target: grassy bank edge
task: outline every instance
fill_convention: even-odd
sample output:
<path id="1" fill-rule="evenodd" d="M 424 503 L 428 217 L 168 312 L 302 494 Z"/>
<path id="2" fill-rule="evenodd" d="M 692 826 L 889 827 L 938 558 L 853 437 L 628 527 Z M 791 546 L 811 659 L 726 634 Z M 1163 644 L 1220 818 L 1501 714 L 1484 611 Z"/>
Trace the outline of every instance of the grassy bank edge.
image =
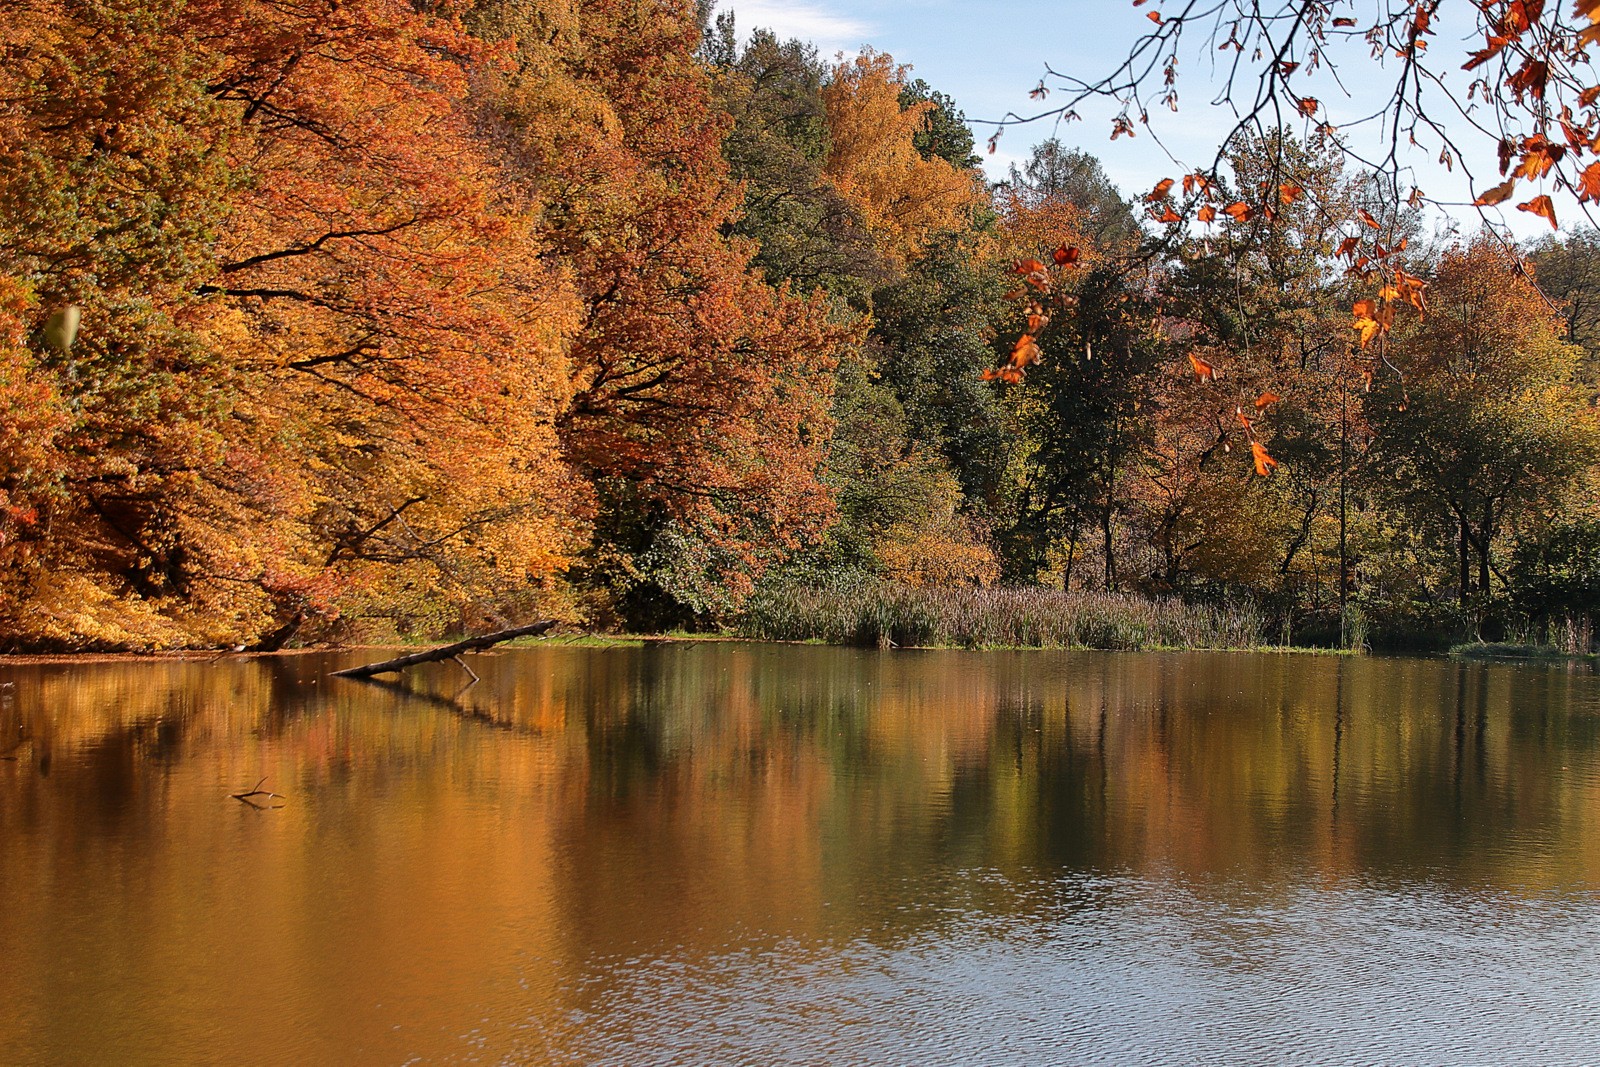
<path id="1" fill-rule="evenodd" d="M 1476 660 L 1516 660 L 1554 662 L 1563 661 L 1594 662 L 1600 659 L 1596 654 L 1572 653 L 1547 645 L 1525 644 L 1506 642 L 1469 642 L 1450 647 L 1448 655 L 1453 658 Z"/>

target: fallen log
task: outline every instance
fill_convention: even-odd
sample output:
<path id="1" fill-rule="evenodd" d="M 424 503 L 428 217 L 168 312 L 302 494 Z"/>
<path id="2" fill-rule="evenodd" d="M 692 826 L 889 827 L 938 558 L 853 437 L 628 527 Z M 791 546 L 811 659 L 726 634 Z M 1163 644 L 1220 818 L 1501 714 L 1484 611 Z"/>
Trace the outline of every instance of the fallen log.
<path id="1" fill-rule="evenodd" d="M 544 620 L 539 622 L 487 634 L 431 649 L 368 665 L 333 672 L 333 676 L 363 679 L 386 673 L 394 673 L 414 665 L 456 659 L 463 653 L 477 651 L 520 637 L 543 635 L 557 624 L 556 620 Z"/>

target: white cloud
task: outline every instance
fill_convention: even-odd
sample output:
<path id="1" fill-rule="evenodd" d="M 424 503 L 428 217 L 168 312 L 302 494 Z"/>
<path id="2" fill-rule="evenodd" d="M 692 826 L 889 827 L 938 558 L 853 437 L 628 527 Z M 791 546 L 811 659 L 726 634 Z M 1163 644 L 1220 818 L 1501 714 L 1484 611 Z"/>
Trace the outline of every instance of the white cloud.
<path id="1" fill-rule="evenodd" d="M 790 2 L 786 0 L 725 0 L 718 5 L 719 10 L 733 10 L 738 35 L 745 40 L 754 29 L 770 29 L 781 39 L 797 38 L 815 44 L 824 56 L 839 50 L 853 52 L 866 41 L 873 31 L 873 27 L 865 21 L 835 13 L 818 4 Z"/>

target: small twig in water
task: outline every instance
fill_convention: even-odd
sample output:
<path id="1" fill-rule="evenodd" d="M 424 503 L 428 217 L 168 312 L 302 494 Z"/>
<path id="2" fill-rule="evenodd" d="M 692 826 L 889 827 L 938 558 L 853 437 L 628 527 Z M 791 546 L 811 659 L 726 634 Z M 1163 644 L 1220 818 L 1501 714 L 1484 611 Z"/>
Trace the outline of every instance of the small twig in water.
<path id="1" fill-rule="evenodd" d="M 238 800 L 258 809 L 280 808 L 285 805 L 263 805 L 255 802 L 252 798 L 264 796 L 264 797 L 283 800 L 288 798 L 274 792 L 264 790 L 260 787 L 266 782 L 267 778 L 263 776 L 250 791 L 230 794 L 232 798 Z"/>
<path id="2" fill-rule="evenodd" d="M 481 680 L 480 678 L 460 655 L 456 655 L 451 657 L 467 674 L 470 678 L 469 686 L 475 684 Z"/>

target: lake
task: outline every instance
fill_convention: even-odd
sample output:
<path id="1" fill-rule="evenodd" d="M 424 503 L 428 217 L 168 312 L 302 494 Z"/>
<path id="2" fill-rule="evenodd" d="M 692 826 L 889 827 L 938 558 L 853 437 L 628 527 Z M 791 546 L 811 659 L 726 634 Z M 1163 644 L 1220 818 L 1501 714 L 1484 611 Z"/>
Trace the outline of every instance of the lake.
<path id="1" fill-rule="evenodd" d="M 360 654 L 0 666 L 0 1063 L 1038 1064 L 1043 1063 L 1596 1063 L 1600 1050 L 1600 682 L 1588 667 L 1260 654 L 873 651 L 732 643 L 667 643 L 635 648 L 529 647 L 474 658 L 475 686 L 451 663 L 418 669 L 389 688 L 327 677 Z"/>

